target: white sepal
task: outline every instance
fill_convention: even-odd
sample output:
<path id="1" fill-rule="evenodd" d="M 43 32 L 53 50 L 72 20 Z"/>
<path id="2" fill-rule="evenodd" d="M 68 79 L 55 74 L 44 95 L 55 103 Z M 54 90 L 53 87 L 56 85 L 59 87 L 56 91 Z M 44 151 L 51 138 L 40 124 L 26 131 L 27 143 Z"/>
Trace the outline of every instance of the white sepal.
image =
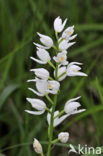
<path id="1" fill-rule="evenodd" d="M 81 69 L 82 68 L 76 65 L 82 65 L 82 63 L 76 62 L 73 62 L 69 63 L 69 64 L 67 68 L 67 75 L 70 76 L 86 76 L 88 75 L 82 72 L 80 72 Z"/>
<path id="2" fill-rule="evenodd" d="M 64 40 L 60 42 L 59 47 L 60 51 L 66 50 L 70 47 L 76 43 L 74 42 L 68 42 L 68 40 Z"/>
<path id="3" fill-rule="evenodd" d="M 60 134 L 59 132 L 58 139 L 63 143 L 67 143 L 69 138 L 69 133 L 67 132 L 61 132 Z"/>
<path id="4" fill-rule="evenodd" d="M 68 40 L 69 40 L 69 38 L 74 32 L 74 26 L 72 26 L 67 28 L 63 31 L 62 36 L 62 38 Z"/>
<path id="5" fill-rule="evenodd" d="M 27 101 L 31 103 L 31 106 L 37 110 L 38 111 L 34 111 L 24 110 L 27 112 L 31 114 L 38 115 L 40 115 L 44 113 L 46 108 L 46 105 L 42 100 L 38 99 L 31 98 L 27 98 Z"/>
<path id="6" fill-rule="evenodd" d="M 84 109 L 76 110 L 82 105 L 78 102 L 75 101 L 77 100 L 81 97 L 76 97 L 78 98 L 74 98 L 72 99 L 67 101 L 64 107 L 65 114 L 66 113 L 70 115 L 80 113 L 86 110 Z"/>
<path id="7" fill-rule="evenodd" d="M 39 35 L 41 43 L 45 46 L 47 47 L 47 49 L 51 48 L 53 45 L 53 40 L 48 36 L 38 33 L 37 34 Z"/>
<path id="8" fill-rule="evenodd" d="M 45 69 L 43 68 L 39 68 L 37 69 L 32 69 L 29 71 L 33 71 L 37 77 L 41 79 L 48 80 L 49 76 L 49 72 Z"/>
<path id="9" fill-rule="evenodd" d="M 37 139 L 34 138 L 33 145 L 34 151 L 38 154 L 44 153 L 43 152 L 42 147 L 40 143 Z"/>
<path id="10" fill-rule="evenodd" d="M 38 48 L 38 50 L 37 50 L 37 55 L 39 59 L 37 59 L 33 57 L 30 57 L 32 60 L 36 61 L 37 63 L 40 63 L 40 64 L 45 64 L 52 59 L 51 59 L 49 54 L 48 51 L 46 51 L 45 49 Z M 41 59 L 39 60 L 39 59 Z"/>
<path id="11" fill-rule="evenodd" d="M 67 21 L 67 20 L 66 18 L 62 24 L 62 19 L 58 16 L 54 21 L 54 30 L 57 32 L 61 32 L 64 28 L 65 25 Z"/>
<path id="12" fill-rule="evenodd" d="M 54 117 L 55 119 L 54 119 L 53 127 L 56 127 L 61 124 L 68 116 L 71 116 L 69 114 L 67 114 L 60 117 L 56 117 L 59 114 L 59 111 L 56 111 L 54 112 Z M 47 121 L 50 126 L 51 114 L 49 113 L 47 114 Z M 55 117 L 56 117 L 56 118 Z"/>

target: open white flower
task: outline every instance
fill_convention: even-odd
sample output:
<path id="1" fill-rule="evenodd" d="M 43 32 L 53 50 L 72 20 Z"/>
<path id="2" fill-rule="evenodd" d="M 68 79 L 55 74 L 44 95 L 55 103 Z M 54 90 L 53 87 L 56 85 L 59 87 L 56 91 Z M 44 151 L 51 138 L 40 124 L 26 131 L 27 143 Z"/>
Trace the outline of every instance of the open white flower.
<path id="1" fill-rule="evenodd" d="M 59 132 L 58 139 L 63 143 L 67 143 L 67 142 L 69 138 L 69 133 L 67 132 L 61 132 L 60 134 Z"/>
<path id="2" fill-rule="evenodd" d="M 38 33 L 37 32 L 38 36 L 39 34 L 40 40 L 43 45 L 41 45 L 37 43 L 33 42 L 33 45 L 34 43 L 37 47 L 45 49 L 50 49 L 53 45 L 53 40 L 48 36 Z"/>
<path id="3" fill-rule="evenodd" d="M 67 71 L 65 66 L 61 66 L 63 67 L 59 67 L 58 70 L 57 77 L 58 75 L 58 81 L 61 81 L 65 79 L 67 75 L 66 76 L 66 71 Z M 54 72 L 54 77 L 55 75 L 55 70 Z"/>
<path id="4" fill-rule="evenodd" d="M 60 63 L 60 65 L 67 65 L 68 63 L 67 59 L 67 55 L 65 51 L 61 52 L 59 52 L 56 57 L 55 55 L 53 58 L 57 63 Z"/>
<path id="5" fill-rule="evenodd" d="M 37 77 L 41 79 L 48 80 L 49 76 L 49 72 L 45 69 L 43 68 L 39 68 L 37 69 L 32 69 L 29 71 L 33 71 Z"/>
<path id="6" fill-rule="evenodd" d="M 55 119 L 54 119 L 53 127 L 56 127 L 60 124 L 69 116 L 69 114 L 66 114 L 60 117 L 56 117 L 59 114 L 59 111 L 56 111 L 54 112 L 54 117 Z M 47 122 L 48 122 L 48 124 L 50 125 L 51 115 L 50 113 L 47 114 Z M 55 118 L 56 117 L 56 118 Z"/>
<path id="7" fill-rule="evenodd" d="M 61 32 L 64 28 L 65 25 L 67 21 L 67 20 L 66 18 L 62 24 L 62 19 L 58 16 L 54 21 L 54 30 L 57 32 Z"/>
<path id="8" fill-rule="evenodd" d="M 81 97 L 77 97 L 75 98 L 74 98 L 66 102 L 64 109 L 65 113 L 70 114 L 70 115 L 80 113 L 85 111 L 85 109 L 76 110 L 82 105 L 78 102 L 75 101 L 77 100 Z"/>
<path id="9" fill-rule="evenodd" d="M 72 36 L 72 35 L 74 32 L 74 26 L 73 26 L 66 28 L 62 34 L 62 38 L 69 41 L 74 39 L 75 37 L 76 39 L 77 34 L 76 34 Z"/>
<path id="10" fill-rule="evenodd" d="M 41 145 L 39 141 L 35 138 L 34 137 L 33 145 L 34 151 L 39 154 L 43 153 L 43 150 Z"/>
<path id="11" fill-rule="evenodd" d="M 70 76 L 86 76 L 88 75 L 82 72 L 80 72 L 81 69 L 82 68 L 76 65 L 82 65 L 82 63 L 75 62 L 71 62 L 71 64 L 70 62 L 67 68 L 67 75 Z"/>
<path id="12" fill-rule="evenodd" d="M 31 103 L 31 106 L 37 110 L 37 111 L 24 110 L 27 111 L 25 112 L 35 115 L 40 115 L 44 113 L 46 108 L 46 105 L 42 100 L 33 98 L 27 98 L 27 101 Z"/>
<path id="13" fill-rule="evenodd" d="M 39 59 L 37 59 L 33 57 L 30 57 L 34 61 L 41 64 L 46 64 L 48 61 L 50 61 L 51 59 L 49 54 L 48 51 L 46 51 L 45 49 L 38 48 L 38 50 L 37 50 L 37 55 L 39 57 Z M 39 59 L 41 59 L 39 60 Z"/>
<path id="14" fill-rule="evenodd" d="M 30 90 L 35 94 L 39 96 L 45 96 L 45 94 L 49 94 L 49 93 L 53 94 L 57 94 L 58 91 L 60 86 L 60 83 L 56 81 L 51 81 L 47 80 L 49 81 L 45 80 L 41 80 L 37 78 L 33 80 L 29 80 L 31 81 L 35 81 L 36 83 L 36 87 L 38 91 L 33 90 L 35 89 L 29 88 L 29 90 Z"/>
<path id="15" fill-rule="evenodd" d="M 68 42 L 68 40 L 64 40 L 60 42 L 59 47 L 60 51 L 66 50 L 70 47 L 76 43 L 74 42 Z"/>

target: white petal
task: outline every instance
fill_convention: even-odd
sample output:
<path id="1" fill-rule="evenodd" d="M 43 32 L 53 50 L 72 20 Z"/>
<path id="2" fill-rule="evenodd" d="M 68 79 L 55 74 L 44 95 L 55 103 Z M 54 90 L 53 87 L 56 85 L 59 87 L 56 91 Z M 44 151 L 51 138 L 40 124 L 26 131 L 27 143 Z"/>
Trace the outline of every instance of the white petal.
<path id="1" fill-rule="evenodd" d="M 32 80 L 27 80 L 27 82 L 36 82 L 36 79 L 30 79 Z"/>
<path id="2" fill-rule="evenodd" d="M 49 47 L 44 46 L 34 42 L 32 43 L 37 46 L 39 48 L 45 49 L 49 49 Z"/>
<path id="3" fill-rule="evenodd" d="M 69 41 L 70 41 L 76 38 L 77 36 L 77 34 L 74 35 L 70 37 L 69 36 Z"/>
<path id="4" fill-rule="evenodd" d="M 76 114 L 86 111 L 86 109 L 82 109 L 78 110 L 76 110 L 71 114 Z"/>
<path id="5" fill-rule="evenodd" d="M 35 94 L 42 97 L 43 96 L 45 95 L 38 92 L 31 88 L 27 88 Z"/>
<path id="6" fill-rule="evenodd" d="M 47 81 L 45 80 L 39 80 L 39 78 L 36 82 L 36 87 L 39 92 L 44 95 L 46 93 L 47 87 Z"/>
<path id="7" fill-rule="evenodd" d="M 40 60 L 33 58 L 35 57 L 30 57 L 32 60 L 38 63 L 42 64 L 46 64 L 47 62 Z"/>
<path id="8" fill-rule="evenodd" d="M 67 19 L 65 19 L 65 20 L 62 25 L 62 21 L 60 17 L 57 17 L 54 21 L 54 30 L 57 32 L 61 32 L 64 28 L 65 25 L 67 21 Z"/>
<path id="9" fill-rule="evenodd" d="M 39 34 L 40 40 L 42 43 L 43 44 L 48 47 L 51 48 L 53 44 L 53 43 L 52 39 L 48 36 L 38 33 L 37 32 L 38 36 Z"/>
<path id="10" fill-rule="evenodd" d="M 81 96 L 78 96 L 78 97 L 70 99 L 70 100 L 67 101 L 69 102 L 73 102 L 81 98 Z"/>
<path id="11" fill-rule="evenodd" d="M 59 48 L 61 51 L 66 50 L 70 47 L 76 43 L 74 42 L 68 42 L 68 40 L 64 40 L 59 44 Z"/>
<path id="12" fill-rule="evenodd" d="M 46 110 L 40 111 L 32 111 L 26 110 L 24 111 L 30 114 L 36 115 L 40 115 L 44 113 L 45 111 Z"/>
<path id="13" fill-rule="evenodd" d="M 54 123 L 54 127 L 56 127 L 60 124 L 69 116 L 70 116 L 70 114 L 66 114 L 66 115 L 61 116 L 63 117 L 58 118 L 58 120 Z"/>
<path id="14" fill-rule="evenodd" d="M 42 61 L 47 63 L 49 59 L 50 60 L 51 60 L 50 56 L 48 52 L 49 51 L 44 50 L 46 49 L 40 49 L 40 47 L 37 51 L 37 56 L 41 59 L 39 60 L 43 60 Z"/>
<path id="15" fill-rule="evenodd" d="M 29 71 L 33 71 L 37 77 L 41 78 L 42 79 L 46 79 L 46 81 L 49 77 L 49 73 L 46 69 L 42 68 L 37 68 L 39 69 L 32 69 Z"/>
<path id="16" fill-rule="evenodd" d="M 41 111 L 46 109 L 46 105 L 42 100 L 34 98 L 26 98 L 28 102 L 30 102 L 33 108 L 37 109 L 37 110 Z"/>

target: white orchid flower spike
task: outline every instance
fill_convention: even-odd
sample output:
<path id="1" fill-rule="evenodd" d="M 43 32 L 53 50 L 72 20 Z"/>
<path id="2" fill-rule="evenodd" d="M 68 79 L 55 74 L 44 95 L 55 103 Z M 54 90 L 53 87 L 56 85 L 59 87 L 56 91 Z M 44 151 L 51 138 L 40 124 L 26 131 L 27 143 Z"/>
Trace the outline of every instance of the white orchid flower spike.
<path id="1" fill-rule="evenodd" d="M 33 98 L 27 98 L 27 101 L 30 102 L 31 106 L 37 110 L 38 111 L 35 111 L 25 110 L 25 112 L 35 115 L 40 115 L 44 113 L 46 108 L 46 105 L 42 100 Z"/>
<path id="2" fill-rule="evenodd" d="M 83 109 L 77 110 L 81 105 L 80 103 L 76 101 L 76 100 L 80 99 L 80 95 L 79 97 L 77 97 L 67 101 L 64 107 L 64 109 L 65 113 L 70 114 L 70 115 L 80 113 L 85 111 L 87 109 Z"/>
<path id="3" fill-rule="evenodd" d="M 41 64 L 47 64 L 49 60 L 50 61 L 51 59 L 49 54 L 48 51 L 46 51 L 45 49 L 38 48 L 38 50 L 37 50 L 37 55 L 39 59 L 37 59 L 33 57 L 30 57 L 34 61 Z M 40 59 L 40 60 L 39 60 Z"/>
<path id="4" fill-rule="evenodd" d="M 54 21 L 54 30 L 57 32 L 61 32 L 64 28 L 67 21 L 67 20 L 66 18 L 62 24 L 62 19 L 58 16 Z"/>
<path id="5" fill-rule="evenodd" d="M 32 69 L 29 71 L 33 71 L 37 77 L 41 79 L 48 80 L 49 76 L 49 74 L 48 70 L 47 70 L 43 68 L 40 68 L 36 69 Z"/>
<path id="6" fill-rule="evenodd" d="M 58 53 L 56 57 L 55 55 L 53 58 L 55 61 L 56 62 L 60 64 L 61 65 L 67 65 L 68 63 L 67 59 L 67 55 L 65 51 Z"/>
<path id="7" fill-rule="evenodd" d="M 60 83 L 56 81 L 51 81 L 47 80 L 49 81 L 45 80 L 41 80 L 37 78 L 33 80 L 29 80 L 31 81 L 35 81 L 36 83 L 36 87 L 38 91 L 33 90 L 35 89 L 29 88 L 29 90 L 30 90 L 35 94 L 39 96 L 45 96 L 45 94 L 49 94 L 49 93 L 53 94 L 57 94 L 58 91 L 60 86 Z"/>
<path id="8" fill-rule="evenodd" d="M 38 36 L 39 34 L 40 40 L 43 45 L 41 45 L 37 43 L 33 42 L 33 45 L 34 43 L 37 47 L 45 49 L 50 49 L 53 45 L 53 40 L 48 36 L 38 33 L 37 32 Z"/>
<path id="9" fill-rule="evenodd" d="M 80 72 L 81 69 L 82 68 L 76 65 L 82 65 L 82 63 L 76 62 L 73 62 L 69 63 L 69 64 L 67 68 L 67 76 L 86 76 L 88 75 L 82 72 Z"/>

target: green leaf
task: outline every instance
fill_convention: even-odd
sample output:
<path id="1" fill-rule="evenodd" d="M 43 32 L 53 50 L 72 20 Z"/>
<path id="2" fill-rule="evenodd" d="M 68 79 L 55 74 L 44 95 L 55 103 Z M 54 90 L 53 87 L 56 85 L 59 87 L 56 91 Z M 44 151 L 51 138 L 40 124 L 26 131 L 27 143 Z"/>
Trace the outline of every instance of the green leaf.
<path id="1" fill-rule="evenodd" d="M 4 90 L 0 96 L 0 108 L 1 108 L 6 100 L 14 91 L 20 87 L 20 85 L 16 84 L 12 84 L 8 86 L 4 89 Z"/>

